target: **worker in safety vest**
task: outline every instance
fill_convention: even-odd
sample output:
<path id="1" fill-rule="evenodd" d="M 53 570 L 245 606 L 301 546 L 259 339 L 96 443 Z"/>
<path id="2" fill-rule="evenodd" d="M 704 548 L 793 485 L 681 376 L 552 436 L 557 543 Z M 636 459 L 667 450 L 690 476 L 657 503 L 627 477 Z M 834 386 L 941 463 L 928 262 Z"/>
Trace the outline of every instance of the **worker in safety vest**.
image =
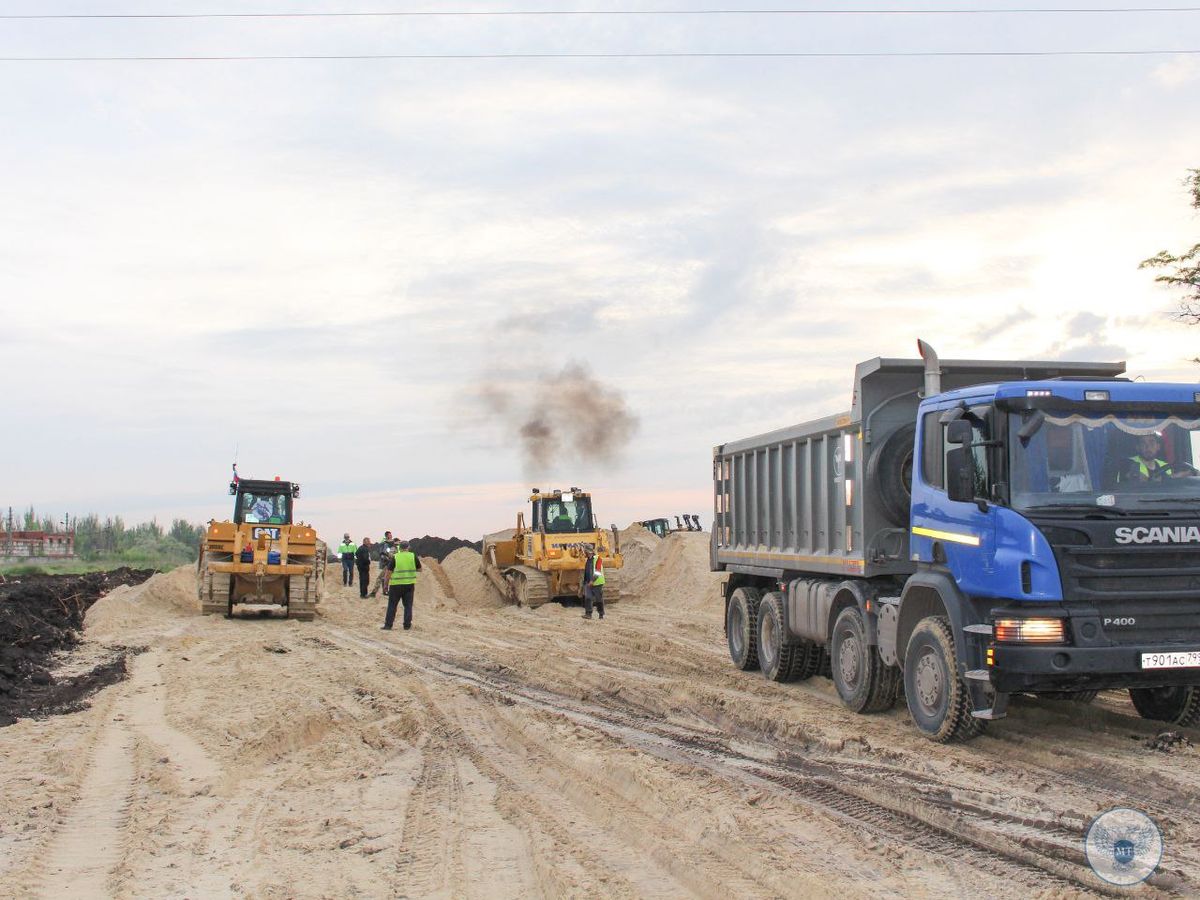
<path id="1" fill-rule="evenodd" d="M 345 533 L 343 540 L 337 551 L 341 559 L 343 570 L 343 586 L 353 586 L 353 578 L 355 562 L 355 556 L 357 552 L 357 545 L 352 542 L 349 533 Z"/>
<path id="2" fill-rule="evenodd" d="M 583 576 L 584 596 L 584 609 L 583 618 L 591 620 L 594 605 L 600 619 L 604 619 L 603 586 L 605 582 L 602 557 L 597 556 L 594 551 L 589 549 L 586 556 L 586 562 Z"/>
<path id="3" fill-rule="evenodd" d="M 421 565 L 420 560 L 415 553 L 410 550 L 410 542 L 401 540 L 397 551 L 390 559 L 391 574 L 389 580 L 388 605 L 382 630 L 392 630 L 398 605 L 403 603 L 404 614 L 403 619 L 403 628 L 408 631 L 412 626 L 413 602 L 415 585 Z"/>
<path id="4" fill-rule="evenodd" d="M 1137 453 L 1129 459 L 1122 480 L 1127 481 L 1156 481 L 1168 477 L 1174 477 L 1176 473 L 1171 465 L 1161 458 L 1163 443 L 1161 435 L 1157 433 L 1150 433 L 1139 436 L 1137 443 Z"/>

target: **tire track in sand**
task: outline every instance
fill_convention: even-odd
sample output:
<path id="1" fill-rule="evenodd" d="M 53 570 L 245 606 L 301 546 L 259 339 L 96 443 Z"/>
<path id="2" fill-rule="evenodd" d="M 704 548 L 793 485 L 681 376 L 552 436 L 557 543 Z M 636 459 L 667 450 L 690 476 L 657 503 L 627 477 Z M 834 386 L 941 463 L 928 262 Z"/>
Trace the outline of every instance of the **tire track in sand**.
<path id="1" fill-rule="evenodd" d="M 214 778 L 220 770 L 196 741 L 169 725 L 165 717 L 166 687 L 159 673 L 162 652 L 154 649 L 134 659 L 131 674 L 97 738 L 74 805 L 46 849 L 37 894 L 49 898 L 92 898 L 112 896 L 116 887 L 111 880 L 123 857 L 123 846 L 136 776 L 135 749 L 140 738 L 151 741 L 193 779 Z"/>

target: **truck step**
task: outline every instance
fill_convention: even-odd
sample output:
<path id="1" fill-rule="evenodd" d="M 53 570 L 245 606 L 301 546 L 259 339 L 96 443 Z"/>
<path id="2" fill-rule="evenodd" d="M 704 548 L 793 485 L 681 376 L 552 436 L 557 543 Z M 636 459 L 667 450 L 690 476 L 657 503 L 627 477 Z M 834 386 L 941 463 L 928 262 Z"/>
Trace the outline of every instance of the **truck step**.
<path id="1" fill-rule="evenodd" d="M 990 671 L 986 669 L 977 669 L 973 670 L 968 670 L 965 674 L 965 678 L 970 680 L 990 683 Z"/>
<path id="2" fill-rule="evenodd" d="M 1006 711 L 999 711 L 994 708 L 983 710 L 972 710 L 971 715 L 975 718 L 992 721 L 1005 718 L 1007 714 Z"/>
<path id="3" fill-rule="evenodd" d="M 963 627 L 963 631 L 967 633 L 990 637 L 994 634 L 993 626 L 985 624 L 972 624 Z"/>

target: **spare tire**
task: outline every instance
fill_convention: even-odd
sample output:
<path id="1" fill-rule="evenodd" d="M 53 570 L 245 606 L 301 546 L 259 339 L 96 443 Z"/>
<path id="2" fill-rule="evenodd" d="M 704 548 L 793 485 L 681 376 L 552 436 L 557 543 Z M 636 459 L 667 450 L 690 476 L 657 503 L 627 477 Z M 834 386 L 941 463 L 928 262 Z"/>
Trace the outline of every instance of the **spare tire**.
<path id="1" fill-rule="evenodd" d="M 914 459 L 915 424 L 909 423 L 891 433 L 871 456 L 867 464 L 866 475 L 867 485 L 879 500 L 885 519 L 899 527 L 907 527 L 910 522 L 911 490 Z"/>

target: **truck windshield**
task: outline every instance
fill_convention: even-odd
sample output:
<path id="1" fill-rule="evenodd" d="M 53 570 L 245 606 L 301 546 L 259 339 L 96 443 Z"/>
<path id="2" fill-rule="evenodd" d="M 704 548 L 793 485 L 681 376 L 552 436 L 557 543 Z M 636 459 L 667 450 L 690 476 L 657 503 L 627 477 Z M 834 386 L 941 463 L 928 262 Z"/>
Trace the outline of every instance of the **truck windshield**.
<path id="1" fill-rule="evenodd" d="M 592 518 L 589 498 L 576 496 L 570 500 L 555 498 L 541 501 L 544 518 L 544 526 L 547 533 L 575 533 L 592 530 Z"/>
<path id="2" fill-rule="evenodd" d="M 1107 414 L 1095 415 L 1029 410 L 1010 419 L 1011 488 L 1012 504 L 1017 509 L 1038 507 L 1092 505 L 1102 508 L 1134 509 L 1154 503 L 1161 508 L 1176 502 L 1183 505 L 1200 501 L 1200 470 L 1192 463 L 1200 457 L 1200 420 L 1149 414 Z"/>

